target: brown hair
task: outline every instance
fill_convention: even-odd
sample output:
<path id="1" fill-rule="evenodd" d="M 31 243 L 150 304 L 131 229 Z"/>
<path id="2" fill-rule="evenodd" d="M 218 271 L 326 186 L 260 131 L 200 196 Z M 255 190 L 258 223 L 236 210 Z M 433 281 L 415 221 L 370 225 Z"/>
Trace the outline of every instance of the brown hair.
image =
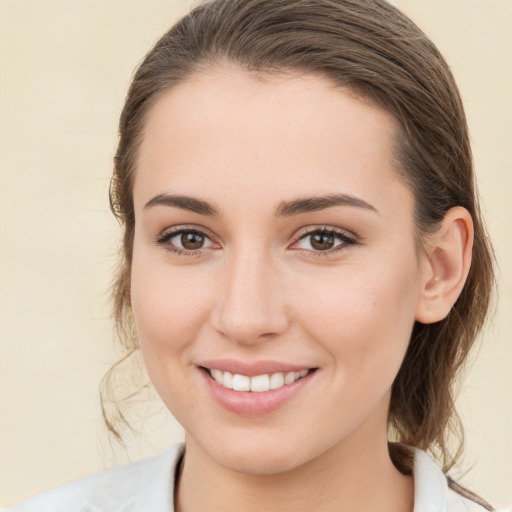
<path id="1" fill-rule="evenodd" d="M 440 460 L 445 471 L 451 468 L 462 451 L 462 428 L 454 406 L 453 382 L 485 320 L 494 283 L 492 250 L 483 225 L 478 205 L 466 119 L 457 87 L 447 64 L 435 46 L 409 18 L 383 0 L 213 0 L 202 3 L 170 29 L 146 56 L 133 78 L 120 119 L 120 135 L 110 193 L 111 208 L 124 229 L 122 254 L 114 289 L 114 315 L 127 357 L 138 350 L 138 341 L 132 327 L 130 301 L 130 270 L 135 219 L 132 197 L 132 187 L 141 136 L 147 111 L 165 91 L 203 69 L 228 61 L 249 71 L 280 72 L 288 70 L 323 76 L 392 114 L 398 122 L 397 151 L 397 170 L 415 195 L 415 217 L 418 239 L 437 228 L 448 210 L 454 206 L 464 206 L 472 215 L 475 232 L 472 264 L 466 284 L 451 312 L 444 320 L 433 324 L 415 324 L 407 353 L 393 385 L 389 417 L 390 428 L 399 442 L 430 451 Z M 400 445 L 390 444 L 390 453 L 397 467 L 408 472 L 407 459 Z M 449 450 L 448 439 L 450 432 L 458 435 L 460 442 L 454 453 Z M 118 436 L 114 422 L 105 415 L 110 428 Z M 106 404 L 109 386 L 107 377 L 103 389 Z"/>

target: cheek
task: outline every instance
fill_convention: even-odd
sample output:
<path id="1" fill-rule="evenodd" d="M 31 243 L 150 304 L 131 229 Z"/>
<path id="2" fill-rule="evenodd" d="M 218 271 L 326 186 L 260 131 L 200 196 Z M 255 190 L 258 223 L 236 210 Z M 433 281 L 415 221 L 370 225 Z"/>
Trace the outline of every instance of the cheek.
<path id="1" fill-rule="evenodd" d="M 172 363 L 172 359 L 183 355 L 192 341 L 196 337 L 205 315 L 203 304 L 205 291 L 192 271 L 175 272 L 170 266 L 163 266 L 147 260 L 135 253 L 132 266 L 131 299 L 141 347 L 147 367 L 150 372 L 155 367 Z"/>
<path id="2" fill-rule="evenodd" d="M 303 280 L 296 294 L 297 309 L 302 312 L 296 316 L 302 319 L 302 328 L 330 354 L 342 377 L 348 373 L 359 374 L 376 372 L 385 376 L 385 367 L 392 374 L 397 372 L 408 345 L 414 321 L 417 281 L 416 268 L 414 264 L 401 266 L 383 261 L 381 265 L 366 265 L 345 267 L 328 279 Z"/>
<path id="3" fill-rule="evenodd" d="M 167 407 L 178 417 L 186 416 L 187 411 L 196 411 L 201 390 L 196 389 L 197 383 L 194 379 L 190 380 L 190 375 L 196 372 L 196 368 L 190 364 L 190 354 L 205 318 L 203 313 L 205 309 L 201 304 L 204 290 L 196 286 L 181 272 L 172 272 L 170 268 L 156 266 L 138 259 L 134 256 L 132 270 L 131 299 L 144 362 L 151 381 Z M 187 393 L 183 393 L 183 382 L 188 382 Z"/>

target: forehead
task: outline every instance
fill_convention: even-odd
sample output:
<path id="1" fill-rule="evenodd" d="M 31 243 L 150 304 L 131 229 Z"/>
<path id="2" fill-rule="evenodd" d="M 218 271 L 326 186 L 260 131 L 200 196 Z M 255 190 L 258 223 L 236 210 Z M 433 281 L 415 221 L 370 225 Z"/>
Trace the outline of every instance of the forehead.
<path id="1" fill-rule="evenodd" d="M 255 75 L 234 67 L 224 67 L 197 74 L 170 89 L 155 102 L 147 116 L 139 154 L 135 183 L 135 196 L 161 193 L 176 186 L 182 192 L 196 192 L 195 187 L 207 183 L 209 192 L 221 192 L 229 183 L 229 189 L 251 193 L 262 188 L 262 199 L 268 198 L 268 188 L 285 191 L 302 187 L 310 192 L 326 193 L 334 190 L 366 196 L 375 196 L 384 183 L 397 180 L 394 150 L 397 130 L 394 118 L 386 112 L 360 100 L 354 93 L 336 86 L 325 78 L 313 75 L 275 74 Z"/>

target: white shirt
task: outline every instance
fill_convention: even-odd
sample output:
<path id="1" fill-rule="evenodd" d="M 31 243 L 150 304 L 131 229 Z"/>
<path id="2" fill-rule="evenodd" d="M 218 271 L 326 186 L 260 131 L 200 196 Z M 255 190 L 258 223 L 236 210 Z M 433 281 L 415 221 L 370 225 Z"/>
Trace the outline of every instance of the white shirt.
<path id="1" fill-rule="evenodd" d="M 162 454 L 100 472 L 73 482 L 42 493 L 7 510 L 6 512 L 174 512 L 173 497 L 177 466 L 184 450 L 184 444 L 177 444 Z M 445 475 L 425 452 L 414 448 L 414 512 L 484 512 L 484 508 L 470 500 L 461 496 L 448 487 Z"/>

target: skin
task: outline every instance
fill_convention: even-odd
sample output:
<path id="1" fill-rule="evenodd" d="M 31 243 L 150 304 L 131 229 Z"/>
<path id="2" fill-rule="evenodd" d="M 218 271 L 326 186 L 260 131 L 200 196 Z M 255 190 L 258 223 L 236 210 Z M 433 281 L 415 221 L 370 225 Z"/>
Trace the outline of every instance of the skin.
<path id="1" fill-rule="evenodd" d="M 164 403 L 185 428 L 187 448 L 177 491 L 176 508 L 181 511 L 236 510 L 350 510 L 411 511 L 413 506 L 413 482 L 394 468 L 387 451 L 387 418 L 391 386 L 404 356 L 415 320 L 437 321 L 451 305 L 440 287 L 456 272 L 463 283 L 467 258 L 451 257 L 449 238 L 466 254 L 470 221 L 460 208 L 450 218 L 427 253 L 420 253 L 415 243 L 413 217 L 414 197 L 396 173 L 392 150 L 395 122 L 390 115 L 365 103 L 321 77 L 284 75 L 256 76 L 228 65 L 196 75 L 161 96 L 148 114 L 140 150 L 134 189 L 136 219 L 132 271 L 132 304 L 147 370 Z M 249 418 L 223 409 L 212 397 L 198 364 L 221 357 L 245 361 L 273 360 L 317 369 L 298 394 L 274 412 Z M 345 204 L 289 216 L 274 216 L 282 202 L 337 193 L 360 199 L 372 207 Z M 206 201 L 219 211 L 215 217 L 164 204 L 146 205 L 161 193 L 189 196 Z M 161 240 L 174 227 L 201 230 L 206 236 L 202 247 L 181 256 L 167 249 L 180 246 L 181 236 Z M 355 243 L 338 240 L 330 251 L 316 250 L 306 232 L 328 228 L 347 234 Z M 456 299 L 456 285 L 445 286 Z"/>

